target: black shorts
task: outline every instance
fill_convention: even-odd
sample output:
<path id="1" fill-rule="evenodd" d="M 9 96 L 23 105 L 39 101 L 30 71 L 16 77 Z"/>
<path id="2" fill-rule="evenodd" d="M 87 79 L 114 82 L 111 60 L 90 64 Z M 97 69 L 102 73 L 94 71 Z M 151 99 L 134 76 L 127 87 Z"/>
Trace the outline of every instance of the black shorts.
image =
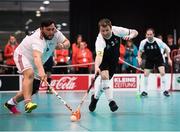
<path id="1" fill-rule="evenodd" d="M 116 66 L 118 65 L 118 60 L 110 60 L 112 61 L 108 60 L 110 61 L 104 59 L 103 61 L 102 59 L 102 62 L 99 67 L 101 71 L 106 70 L 110 71 L 109 72 L 109 78 L 110 80 L 113 76 L 116 70 Z"/>
<path id="2" fill-rule="evenodd" d="M 52 56 L 45 62 L 44 67 L 45 72 L 52 72 L 52 68 L 54 63 L 53 58 Z"/>
<path id="3" fill-rule="evenodd" d="M 163 59 L 157 59 L 155 60 L 145 60 L 145 69 L 153 69 L 154 67 L 157 68 L 161 66 L 165 66 Z"/>

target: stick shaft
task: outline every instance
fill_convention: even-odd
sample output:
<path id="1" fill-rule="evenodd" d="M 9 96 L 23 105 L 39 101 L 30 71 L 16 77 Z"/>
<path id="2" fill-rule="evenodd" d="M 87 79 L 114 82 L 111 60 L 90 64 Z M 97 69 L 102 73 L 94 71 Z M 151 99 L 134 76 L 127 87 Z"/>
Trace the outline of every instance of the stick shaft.
<path id="1" fill-rule="evenodd" d="M 96 79 L 99 75 L 98 72 L 95 76 L 95 77 L 91 83 L 91 84 L 88 89 L 87 91 L 81 100 L 80 104 L 78 105 L 78 109 L 80 109 L 84 102 L 90 91 L 94 84 Z"/>
<path id="2" fill-rule="evenodd" d="M 54 87 L 53 89 L 47 81 L 46 82 L 46 83 L 52 91 L 61 102 L 67 107 L 69 111 L 73 112 L 72 108 L 68 105 L 64 99 L 57 93 L 58 92 L 54 90 Z"/>

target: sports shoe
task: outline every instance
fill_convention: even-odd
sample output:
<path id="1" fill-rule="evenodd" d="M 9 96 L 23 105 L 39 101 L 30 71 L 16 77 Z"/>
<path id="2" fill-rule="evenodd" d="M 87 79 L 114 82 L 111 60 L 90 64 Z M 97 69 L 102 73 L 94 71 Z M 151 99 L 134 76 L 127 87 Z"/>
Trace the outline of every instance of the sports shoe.
<path id="1" fill-rule="evenodd" d="M 164 96 L 169 97 L 170 95 L 168 91 L 165 91 L 163 92 Z"/>
<path id="2" fill-rule="evenodd" d="M 21 113 L 16 107 L 16 105 L 14 105 L 8 104 L 7 101 L 4 105 L 5 109 L 6 108 L 11 112 L 9 113 L 16 114 L 20 114 Z"/>
<path id="3" fill-rule="evenodd" d="M 148 93 L 143 91 L 141 94 L 142 97 L 146 97 L 148 94 Z"/>
<path id="4" fill-rule="evenodd" d="M 48 94 L 53 94 L 53 93 L 51 89 L 49 89 L 45 92 Z"/>
<path id="5" fill-rule="evenodd" d="M 89 106 L 89 109 L 92 113 L 96 108 L 96 104 L 97 106 L 98 99 L 95 99 L 93 94 L 91 97 L 91 102 Z"/>
<path id="6" fill-rule="evenodd" d="M 25 104 L 25 112 L 27 113 L 31 113 L 32 111 L 33 110 L 37 108 L 37 104 L 32 102 L 28 102 L 30 103 Z"/>
<path id="7" fill-rule="evenodd" d="M 109 104 L 109 106 L 112 112 L 115 112 L 118 108 L 118 107 L 115 101 L 111 101 Z"/>

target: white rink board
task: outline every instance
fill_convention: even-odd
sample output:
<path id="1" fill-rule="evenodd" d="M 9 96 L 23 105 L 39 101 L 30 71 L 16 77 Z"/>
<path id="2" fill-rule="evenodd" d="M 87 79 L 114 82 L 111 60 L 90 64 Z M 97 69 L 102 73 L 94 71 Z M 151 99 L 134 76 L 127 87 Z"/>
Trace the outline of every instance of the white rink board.
<path id="1" fill-rule="evenodd" d="M 180 90 L 180 73 L 175 73 L 177 74 L 173 74 L 173 90 Z"/>
<path id="2" fill-rule="evenodd" d="M 110 85 L 114 90 L 114 91 L 119 90 L 132 91 L 136 91 L 140 89 L 138 88 L 143 88 L 144 86 L 144 75 L 142 74 L 115 74 L 111 80 L 110 81 Z M 158 79 L 156 78 L 160 78 L 160 75 L 158 74 L 150 74 L 149 79 L 149 83 L 148 90 L 161 90 L 161 87 L 158 87 Z M 180 75 L 179 73 L 177 74 L 173 74 L 173 81 L 172 90 L 180 90 Z M 80 83 L 87 84 L 87 82 L 90 86 L 93 76 L 94 78 L 94 74 L 86 74 L 85 77 L 86 75 L 89 79 L 89 84 L 88 81 L 83 81 Z M 171 74 L 167 74 L 165 75 L 166 77 L 167 83 L 166 85 L 169 90 L 170 88 Z M 19 90 L 23 89 L 22 88 L 22 76 L 20 76 L 19 79 Z M 88 89 L 88 84 L 87 86 L 83 88 L 86 89 Z M 9 91 L 1 91 L 4 92 L 11 92 Z M 83 76 L 81 75 L 77 75 L 76 73 L 76 76 Z M 4 82 L 1 81 L 2 86 Z M 62 75 L 65 76 L 69 76 L 69 74 L 67 75 Z M 71 90 L 74 91 L 76 90 Z M 141 79 L 140 77 L 141 75 Z"/>
<path id="3" fill-rule="evenodd" d="M 110 81 L 110 85 L 115 91 L 118 90 L 124 90 L 128 91 L 127 90 L 133 91 L 140 90 L 138 89 L 144 87 L 144 74 L 114 74 L 114 75 Z M 148 82 L 148 90 L 152 91 L 155 90 L 159 90 L 163 89 L 161 87 L 161 83 L 159 86 L 158 83 L 158 77 L 160 80 L 160 74 L 150 74 Z M 170 89 L 171 74 L 167 74 L 165 75 L 166 77 L 166 81 L 167 79 L 166 84 L 167 82 L 166 86 Z M 132 78 L 133 79 L 128 79 L 128 78 Z M 91 75 L 92 77 L 94 76 L 92 75 Z M 88 80 L 91 81 L 91 80 L 92 79 Z"/>

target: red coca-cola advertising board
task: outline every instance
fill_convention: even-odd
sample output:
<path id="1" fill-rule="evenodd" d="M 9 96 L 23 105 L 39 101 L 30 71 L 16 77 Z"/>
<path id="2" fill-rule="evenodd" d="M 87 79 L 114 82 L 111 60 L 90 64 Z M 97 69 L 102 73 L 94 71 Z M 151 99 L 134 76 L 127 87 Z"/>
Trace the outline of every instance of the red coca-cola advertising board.
<path id="1" fill-rule="evenodd" d="M 82 76 L 78 75 L 63 75 L 65 76 L 57 75 L 52 75 L 51 79 L 52 77 L 51 83 L 50 85 L 56 90 L 71 90 L 69 91 L 76 90 L 86 90 L 88 89 L 89 81 L 89 76 L 87 75 Z M 47 85 L 44 83 L 42 83 L 40 87 L 40 91 L 45 91 L 47 89 Z"/>

